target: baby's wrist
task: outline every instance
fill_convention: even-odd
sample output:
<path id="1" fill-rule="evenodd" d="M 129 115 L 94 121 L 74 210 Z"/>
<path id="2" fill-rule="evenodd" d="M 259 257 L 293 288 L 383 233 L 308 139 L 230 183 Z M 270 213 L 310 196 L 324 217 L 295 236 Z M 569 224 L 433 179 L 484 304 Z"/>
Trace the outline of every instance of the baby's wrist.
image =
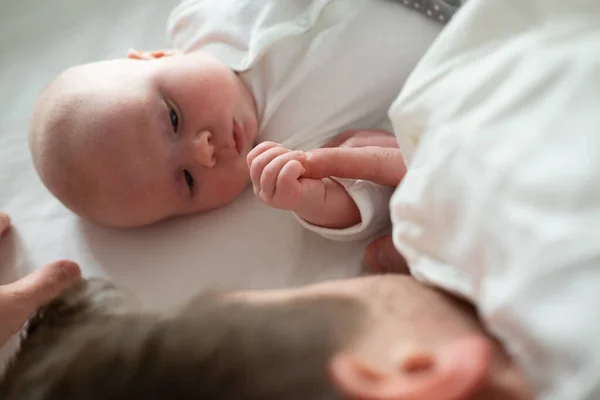
<path id="1" fill-rule="evenodd" d="M 354 201 L 342 185 L 330 178 L 324 178 L 323 181 L 322 191 L 311 191 L 307 193 L 308 197 L 301 202 L 297 210 L 294 210 L 297 216 L 314 225 L 327 228 L 336 229 L 344 229 L 355 225 L 361 222 L 360 211 Z"/>

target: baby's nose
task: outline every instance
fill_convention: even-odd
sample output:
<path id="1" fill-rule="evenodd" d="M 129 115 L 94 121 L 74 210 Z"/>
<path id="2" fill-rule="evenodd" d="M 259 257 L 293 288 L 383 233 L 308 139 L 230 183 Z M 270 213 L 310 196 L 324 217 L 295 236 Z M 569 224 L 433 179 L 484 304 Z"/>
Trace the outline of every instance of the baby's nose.
<path id="1" fill-rule="evenodd" d="M 208 131 L 201 131 L 193 140 L 193 149 L 194 155 L 197 161 L 203 166 L 208 167 L 212 167 L 216 164 L 215 151 L 214 146 L 212 142 L 212 134 Z"/>

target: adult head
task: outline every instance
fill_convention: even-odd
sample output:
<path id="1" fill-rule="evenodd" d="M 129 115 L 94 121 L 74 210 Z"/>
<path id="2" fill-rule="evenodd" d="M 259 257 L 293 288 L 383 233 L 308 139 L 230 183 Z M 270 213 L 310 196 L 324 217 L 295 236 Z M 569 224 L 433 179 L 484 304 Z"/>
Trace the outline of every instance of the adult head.
<path id="1" fill-rule="evenodd" d="M 519 371 L 496 342 L 489 338 L 478 322 L 472 309 L 448 295 L 421 285 L 408 276 L 390 275 L 327 282 L 288 290 L 225 292 L 201 295 L 177 312 L 166 315 L 139 312 L 129 307 L 127 297 L 111 285 L 98 281 L 88 281 L 51 303 L 32 320 L 21 350 L 0 385 L 0 392 L 5 400 L 130 399 L 325 399 L 530 399 L 527 386 Z"/>

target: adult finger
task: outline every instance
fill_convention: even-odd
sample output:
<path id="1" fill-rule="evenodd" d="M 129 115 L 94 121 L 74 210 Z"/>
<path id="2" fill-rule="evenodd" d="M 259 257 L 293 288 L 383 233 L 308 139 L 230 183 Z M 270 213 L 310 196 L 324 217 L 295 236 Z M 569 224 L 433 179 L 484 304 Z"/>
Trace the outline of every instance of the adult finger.
<path id="1" fill-rule="evenodd" d="M 340 147 L 336 148 L 323 148 L 312 150 L 306 153 L 306 160 L 303 164 L 306 170 L 303 177 L 320 179 L 331 176 L 341 178 L 361 179 L 371 181 L 382 185 L 394 187 L 398 185 L 406 173 L 406 167 L 400 150 L 396 148 L 388 148 L 373 146 L 353 148 Z"/>
<path id="2" fill-rule="evenodd" d="M 69 261 L 57 261 L 39 269 L 14 283 L 0 286 L 0 348 L 4 345 L 9 339 L 21 329 L 29 317 L 40 307 L 46 304 L 68 287 L 81 279 L 81 273 L 77 264 Z"/>
<path id="3" fill-rule="evenodd" d="M 366 247 L 364 254 L 363 263 L 366 271 L 372 273 L 381 274 L 386 273 L 409 274 L 410 272 L 405 259 L 395 248 L 391 235 L 386 235 L 375 240 Z"/>
<path id="4" fill-rule="evenodd" d="M 36 270 L 23 278 L 15 282 L 6 285 L 0 286 L 0 302 L 5 302 L 9 301 L 18 303 L 18 307 L 27 314 L 33 313 L 39 307 L 44 305 L 57 296 L 64 290 L 81 279 L 81 272 L 78 265 L 72 261 L 60 260 L 49 264 L 41 268 Z"/>
<path id="5" fill-rule="evenodd" d="M 372 146 L 394 148 L 400 148 L 396 137 L 392 134 L 388 132 L 383 132 L 369 131 L 367 132 L 360 132 L 351 137 L 337 147 L 346 147 L 355 148 Z M 334 147 L 333 145 L 328 147 Z"/>
<path id="6" fill-rule="evenodd" d="M 0 213 L 0 237 L 9 227 L 11 222 L 9 216 L 3 213 Z"/>

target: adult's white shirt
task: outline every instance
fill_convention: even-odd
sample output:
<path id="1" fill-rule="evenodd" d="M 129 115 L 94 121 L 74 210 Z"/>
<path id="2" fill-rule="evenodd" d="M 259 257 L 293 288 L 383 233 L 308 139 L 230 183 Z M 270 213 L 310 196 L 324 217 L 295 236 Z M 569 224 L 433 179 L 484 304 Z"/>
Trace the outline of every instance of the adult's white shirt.
<path id="1" fill-rule="evenodd" d="M 408 173 L 391 200 L 394 244 L 408 259 L 412 274 L 422 282 L 448 290 L 474 302 L 485 324 L 503 343 L 528 376 L 540 400 L 600 400 L 600 3 L 596 0 L 468 0 L 416 68 L 389 114 L 408 163 Z"/>

